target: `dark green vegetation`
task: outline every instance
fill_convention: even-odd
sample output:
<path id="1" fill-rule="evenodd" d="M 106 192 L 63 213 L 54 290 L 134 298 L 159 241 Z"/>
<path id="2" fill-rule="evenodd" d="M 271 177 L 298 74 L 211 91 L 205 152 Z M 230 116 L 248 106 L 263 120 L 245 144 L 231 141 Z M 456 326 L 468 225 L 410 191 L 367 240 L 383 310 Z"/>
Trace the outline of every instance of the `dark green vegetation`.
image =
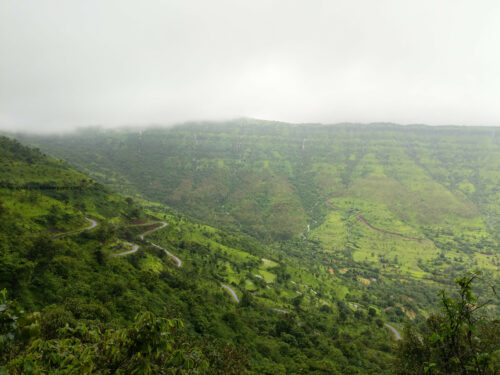
<path id="1" fill-rule="evenodd" d="M 19 287 L 2 279 L 0 285 L 28 311 L 57 310 L 73 330 L 82 323 L 91 330 L 103 326 L 120 333 L 132 329 L 135 314 L 150 310 L 153 319 L 182 319 L 185 329 L 172 340 L 187 343 L 187 358 L 194 352 L 200 353 L 200 365 L 209 364 L 208 373 L 229 373 L 227 369 L 247 367 L 251 373 L 379 374 L 393 372 L 394 341 L 385 321 L 400 330 L 406 321 L 424 327 L 427 315 L 437 307 L 437 291 L 468 270 L 482 268 L 485 281 L 498 283 L 498 249 L 500 222 L 500 143 L 492 129 L 379 126 L 295 126 L 246 120 L 224 124 L 198 124 L 169 129 L 151 129 L 140 132 L 88 130 L 60 137 L 18 137 L 74 165 L 103 184 L 135 198 L 124 199 L 60 163 L 40 156 L 34 168 L 49 163 L 85 181 L 90 188 L 68 190 L 66 198 L 50 195 L 63 192 L 39 185 L 46 180 L 30 172 L 30 162 L 12 155 L 17 167 L 5 172 L 2 199 L 10 214 L 24 215 L 21 194 L 37 194 L 54 200 L 44 206 L 37 204 L 30 218 L 19 216 L 18 225 L 29 219 L 32 230 L 18 234 L 22 245 L 6 247 L 13 268 L 42 260 L 24 253 L 34 237 L 86 227 L 85 216 L 99 221 L 99 228 L 47 241 L 57 247 L 51 260 L 44 260 L 44 274 L 30 271 Z M 140 234 L 156 227 L 161 219 L 170 225 L 145 237 L 183 260 L 181 269 L 160 249 L 139 238 Z M 124 240 L 140 245 L 140 251 L 123 257 L 109 257 L 130 249 Z M 74 299 L 105 313 L 81 314 Z M 498 316 L 497 300 L 484 310 L 489 316 Z M 232 287 L 240 301 L 237 305 L 222 284 Z M 84 343 L 91 346 L 110 337 L 105 336 Z M 53 171 L 46 175 L 57 183 L 59 174 Z M 62 257 L 66 263 L 54 267 L 53 260 Z M 65 337 L 42 336 L 43 340 L 59 340 Z M 216 355 L 206 349 L 215 341 Z M 483 294 L 487 288 L 479 282 L 478 293 Z M 61 208 L 59 213 L 50 212 L 52 205 Z"/>
<path id="2" fill-rule="evenodd" d="M 29 374 L 51 373 L 68 374 L 88 374 L 92 373 L 107 374 L 148 374 L 171 373 L 197 373 L 207 369 L 208 365 L 201 352 L 190 344 L 181 341 L 177 332 L 183 322 L 156 317 L 150 313 L 138 315 L 134 324 L 128 328 L 116 329 L 106 327 L 104 330 L 96 328 L 90 329 L 85 325 L 80 323 L 73 327 L 67 325 L 59 329 L 56 338 L 39 339 L 41 329 L 46 329 L 48 317 L 40 318 L 39 314 L 28 314 L 21 310 L 15 301 L 6 300 L 4 289 L 0 299 L 2 309 L 0 317 L 2 352 L 14 352 L 24 346 L 22 354 L 8 363 L 7 369 L 2 368 L 2 373 Z M 60 319 L 62 314 L 53 314 L 52 318 Z"/>
<path id="3" fill-rule="evenodd" d="M 448 283 L 472 268 L 482 269 L 490 278 L 498 274 L 500 231 L 500 129 L 484 128 L 375 125 L 297 126 L 251 120 L 241 120 L 222 124 L 211 123 L 190 124 L 170 129 L 149 129 L 138 132 L 89 129 L 68 136 L 24 138 L 30 142 L 72 163 L 101 182 L 123 192 L 171 206 L 211 224 L 242 231 L 270 243 L 302 242 L 298 253 L 313 253 L 319 264 L 331 268 L 336 274 L 355 269 L 370 270 L 372 276 L 360 282 L 368 283 L 377 274 Z"/>
<path id="4" fill-rule="evenodd" d="M 148 367 L 154 374 L 160 366 L 166 373 L 175 371 L 243 374 L 247 368 L 252 373 L 379 373 L 391 365 L 391 335 L 383 326 L 384 314 L 366 301 L 366 309 L 355 309 L 344 299 L 349 283 L 356 292 L 356 283 L 329 278 L 326 270 L 314 266 L 314 262 L 288 258 L 285 251 L 278 247 L 266 245 L 246 235 L 215 228 L 180 215 L 160 205 L 146 202 L 141 207 L 131 199 L 125 199 L 63 164 L 5 138 L 1 138 L 0 286 L 8 291 L 0 303 L 1 337 L 1 362 L 10 373 L 40 373 L 60 369 L 61 373 L 144 373 Z M 164 252 L 147 243 L 147 238 L 182 258 L 184 264 L 179 269 Z M 129 249 L 125 241 L 140 244 L 139 252 L 120 257 L 111 256 Z M 160 218 L 170 224 L 141 240 L 139 234 L 155 228 Z M 222 283 L 230 285 L 242 301 L 236 305 L 229 293 L 220 287 Z M 98 226 L 90 230 L 86 217 L 96 221 Z M 184 322 L 169 328 L 177 318 Z M 297 246 L 291 243 L 283 246 L 293 248 Z"/>
<path id="5" fill-rule="evenodd" d="M 492 300 L 485 299 L 480 301 L 473 295 L 472 288 L 474 280 L 478 278 L 478 274 L 470 274 L 455 281 L 459 289 L 456 297 L 452 298 L 445 291 L 441 291 L 441 313 L 431 315 L 427 320 L 422 335 L 409 325 L 405 330 L 404 338 L 398 350 L 398 359 L 396 363 L 396 374 L 441 374 L 445 375 L 464 374 L 496 374 L 500 364 L 500 320 L 489 319 L 482 311 Z M 491 294 L 495 296 L 495 288 Z"/>
<path id="6" fill-rule="evenodd" d="M 246 366 L 246 353 L 235 350 L 233 346 L 193 334 L 193 329 L 184 329 L 180 320 L 166 320 L 166 306 L 172 309 L 189 309 L 183 302 L 168 302 L 179 299 L 161 276 L 139 266 L 142 256 L 125 259 L 109 256 L 127 247 L 123 239 L 131 239 L 136 225 L 149 219 L 142 208 L 129 199 L 124 199 L 83 175 L 56 161 L 6 138 L 0 138 L 0 179 L 2 186 L 0 193 L 0 288 L 5 288 L 0 297 L 0 372 L 16 374 L 52 373 L 58 369 L 60 374 L 89 373 L 158 373 L 160 368 L 169 373 L 191 373 L 208 368 L 211 373 L 232 373 L 226 368 L 234 368 L 235 373 L 241 373 Z M 93 230 L 80 230 L 90 227 L 84 217 L 91 217 L 100 224 Z M 168 269 L 169 261 L 160 256 L 157 261 Z M 199 304 L 208 303 L 213 296 L 205 296 Z M 171 311 L 169 315 L 180 315 Z"/>

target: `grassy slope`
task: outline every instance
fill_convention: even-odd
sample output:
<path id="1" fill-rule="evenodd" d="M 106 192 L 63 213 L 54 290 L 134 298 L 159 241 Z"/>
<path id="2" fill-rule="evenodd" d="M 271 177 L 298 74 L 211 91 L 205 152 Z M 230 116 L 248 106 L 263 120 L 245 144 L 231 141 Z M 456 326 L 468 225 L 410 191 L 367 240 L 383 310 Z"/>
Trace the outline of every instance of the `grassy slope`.
<path id="1" fill-rule="evenodd" d="M 500 194 L 497 187 L 500 183 L 500 143 L 489 128 L 457 128 L 401 127 L 390 125 L 368 126 L 292 126 L 248 120 L 225 124 L 195 124 L 166 130 L 151 129 L 140 132 L 102 132 L 95 130 L 57 138 L 39 138 L 30 140 L 85 169 L 102 181 L 125 191 L 143 194 L 148 199 L 166 203 L 209 222 L 238 229 L 269 241 L 289 239 L 306 232 L 307 224 L 314 230 L 308 236 L 321 242 L 323 249 L 346 249 L 348 229 L 354 231 L 350 243 L 355 246 L 354 259 L 371 261 L 376 266 L 381 266 L 380 259 L 392 263 L 391 271 L 398 268 L 420 278 L 446 274 L 450 271 L 440 264 L 443 253 L 460 270 L 471 265 L 493 272 L 498 270 L 498 254 L 500 226 Z M 428 239 L 421 242 L 405 241 L 375 232 L 355 220 L 355 215 L 335 212 L 322 203 L 331 196 L 331 202 L 359 213 L 374 227 L 408 236 Z"/>
<path id="2" fill-rule="evenodd" d="M 215 290 L 220 282 L 230 283 L 241 298 L 245 290 L 255 293 L 254 299 L 271 314 L 274 307 L 295 310 L 296 297 L 304 296 L 301 306 L 308 305 L 317 313 L 298 311 L 299 316 L 317 317 L 322 322 L 330 313 L 340 319 L 348 306 L 348 321 L 334 324 L 343 328 L 334 335 L 330 319 L 322 328 L 311 328 L 335 337 L 342 334 L 362 336 L 353 320 L 354 305 L 361 306 L 365 314 L 372 306 L 385 321 L 398 322 L 426 315 L 435 301 L 435 288 L 448 285 L 453 278 L 477 267 L 482 268 L 490 279 L 498 283 L 498 245 L 500 229 L 499 163 L 500 155 L 499 139 L 493 138 L 491 129 L 378 126 L 294 126 L 242 122 L 235 124 L 200 124 L 165 130 L 152 128 L 141 133 L 88 131 L 60 138 L 24 138 L 60 157 L 65 158 L 110 186 L 158 202 L 171 204 L 178 209 L 219 227 L 238 229 L 265 240 L 269 245 L 255 243 L 241 252 L 242 248 L 215 240 L 220 230 L 186 219 L 188 224 L 169 216 L 172 226 L 151 236 L 184 260 L 190 277 L 203 277 L 207 290 Z M 356 218 L 361 214 L 374 228 L 424 240 L 416 241 L 377 232 Z M 264 256 L 286 267 L 267 268 L 257 261 Z M 147 269 L 160 269 L 158 261 L 150 257 L 139 263 Z M 157 212 L 164 214 L 163 205 L 150 204 Z M 323 204 L 327 200 L 341 209 L 334 209 Z M 221 290 L 219 295 L 231 302 L 229 295 Z M 248 341 L 262 343 L 260 336 Z M 283 273 L 291 276 L 283 281 Z"/>
<path id="3" fill-rule="evenodd" d="M 338 275 L 331 275 L 326 268 L 317 266 L 314 262 L 288 257 L 286 249 L 263 244 L 250 236 L 219 229 L 185 217 L 162 205 L 141 200 L 147 211 L 101 186 L 82 174 L 59 162 L 4 138 L 0 138 L 1 167 L 0 214 L 0 288 L 4 287 L 30 311 L 41 310 L 43 316 L 57 317 L 52 328 L 81 321 L 102 327 L 127 324 L 138 311 L 150 310 L 160 315 L 183 318 L 189 334 L 196 339 L 213 338 L 248 348 L 252 368 L 258 373 L 292 373 L 303 371 L 321 373 L 348 372 L 379 373 L 390 365 L 392 339 L 389 332 L 367 316 L 369 306 L 377 306 L 377 319 L 393 320 L 398 318 L 383 311 L 388 298 L 381 283 L 393 283 L 379 279 L 380 287 L 359 286 L 355 279 Z M 177 268 L 164 253 L 140 240 L 138 236 L 150 222 L 165 219 L 170 225 L 146 237 L 183 259 L 183 268 Z M 88 226 L 85 216 L 98 220 L 100 226 L 93 231 L 80 233 L 54 240 L 54 234 Z M 141 251 L 126 257 L 109 257 L 122 247 L 125 240 L 140 243 Z M 231 286 L 243 302 L 238 306 L 221 286 L 221 282 Z M 362 306 L 363 313 L 357 315 L 348 307 L 351 300 Z M 278 313 L 274 308 L 285 309 L 289 314 Z M 289 243 L 295 250 L 300 245 Z M 364 296 L 370 287 L 370 296 Z M 387 303 L 398 304 L 397 299 Z"/>

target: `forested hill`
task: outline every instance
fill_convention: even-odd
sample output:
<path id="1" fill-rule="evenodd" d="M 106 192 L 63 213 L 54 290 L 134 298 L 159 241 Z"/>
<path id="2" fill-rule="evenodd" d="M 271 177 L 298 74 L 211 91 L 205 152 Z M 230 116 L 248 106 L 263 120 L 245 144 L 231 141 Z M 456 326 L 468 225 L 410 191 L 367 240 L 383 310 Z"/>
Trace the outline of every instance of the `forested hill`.
<path id="1" fill-rule="evenodd" d="M 137 203 L 110 191 L 100 184 L 60 162 L 5 137 L 0 137 L 0 374 L 79 373 L 140 373 L 184 370 L 188 373 L 226 373 L 227 367 L 243 373 L 248 366 L 246 354 L 235 349 L 230 340 L 215 341 L 196 334 L 189 322 L 177 319 L 186 316 L 181 311 L 186 305 L 178 299 L 183 292 L 174 293 L 169 285 L 184 282 L 176 279 L 175 266 L 166 252 L 153 250 L 154 246 L 137 235 L 151 233 L 163 227 L 159 219 L 149 214 Z M 197 301 L 198 306 L 215 304 L 207 294 Z M 196 287 L 182 286 L 180 290 L 187 290 L 189 298 L 196 299 Z"/>
<path id="2" fill-rule="evenodd" d="M 141 200 L 141 204 L 112 192 L 90 178 L 64 164 L 7 138 L 0 137 L 0 371 L 15 374 L 62 373 L 149 373 L 173 372 L 217 374 L 277 374 L 310 373 L 323 374 L 366 373 L 380 374 L 392 367 L 394 335 L 384 324 L 389 323 L 401 330 L 407 297 L 389 296 L 395 289 L 409 294 L 418 284 L 388 280 L 383 275 L 370 287 L 358 282 L 359 272 L 334 275 L 315 259 L 302 259 L 287 255 L 303 248 L 301 244 L 287 243 L 282 246 L 268 246 L 249 236 L 216 228 L 181 215 L 162 205 Z M 419 314 L 427 298 L 432 298 L 434 291 L 422 289 L 414 294 L 413 311 Z"/>
<path id="3" fill-rule="evenodd" d="M 368 262 L 371 267 L 388 267 L 390 272 L 403 271 L 418 277 L 438 277 L 473 267 L 497 272 L 500 234 L 500 128 L 404 126 L 385 124 L 363 125 L 348 124 L 331 126 L 313 125 L 295 125 L 244 119 L 225 123 L 196 123 L 165 129 L 109 131 L 90 129 L 59 137 L 26 137 L 22 139 L 69 161 L 100 181 L 118 190 L 170 205 L 184 212 L 214 224 L 239 230 L 266 241 L 279 241 L 307 237 L 326 258 L 347 250 L 356 262 Z"/>
<path id="4" fill-rule="evenodd" d="M 327 211 L 321 202 L 330 196 L 339 202 L 361 209 L 370 217 L 372 209 L 383 207 L 390 217 L 380 218 L 408 225 L 407 232 L 426 236 L 426 230 L 435 229 L 435 224 L 456 216 L 465 221 L 482 216 L 485 222 L 485 236 L 490 240 L 500 232 L 500 206 L 497 189 L 500 181 L 500 133 L 500 129 L 486 128 L 374 125 L 300 126 L 244 120 L 227 123 L 188 124 L 170 129 L 146 129 L 142 131 L 105 131 L 90 129 L 64 136 L 31 138 L 27 140 L 76 165 L 101 181 L 119 190 L 140 193 L 153 200 L 172 205 L 199 217 L 235 226 L 241 225 L 254 235 L 276 239 L 289 238 L 303 231 L 307 223 L 324 217 Z M 362 207 L 363 201 L 368 201 L 372 207 Z"/>
<path id="5" fill-rule="evenodd" d="M 198 358 L 197 367 L 210 366 L 208 373 L 231 373 L 280 374 L 393 373 L 394 343 L 408 322 L 429 333 L 426 317 L 437 310 L 437 291 L 451 288 L 454 279 L 479 268 L 484 274 L 473 291 L 486 295 L 488 283 L 498 284 L 500 211 L 500 148 L 495 129 L 383 125 L 293 125 L 246 120 L 236 122 L 192 124 L 166 129 L 123 130 L 109 131 L 89 129 L 62 136 L 17 136 L 20 140 L 68 162 L 107 187 L 64 165 L 6 139 L 1 198 L 10 215 L 18 215 L 18 226 L 1 230 L 4 240 L 11 241 L 10 231 L 21 230 L 17 244 L 4 246 L 6 276 L 0 284 L 29 311 L 42 311 L 42 318 L 52 317 L 51 333 L 64 326 L 115 327 L 134 330 L 133 315 L 147 311 L 163 319 L 181 318 L 185 327 L 173 341 L 190 349 L 181 358 Z M 498 299 L 481 310 L 488 316 L 499 316 Z M 97 228 L 85 230 L 89 219 L 100 223 Z M 110 188 L 133 197 L 125 199 L 106 189 Z M 35 240 L 42 235 L 42 245 L 31 245 Z M 14 274 L 24 275 L 16 285 Z M 38 248 L 49 249 L 38 257 Z M 31 231 L 22 228 L 28 221 Z"/>

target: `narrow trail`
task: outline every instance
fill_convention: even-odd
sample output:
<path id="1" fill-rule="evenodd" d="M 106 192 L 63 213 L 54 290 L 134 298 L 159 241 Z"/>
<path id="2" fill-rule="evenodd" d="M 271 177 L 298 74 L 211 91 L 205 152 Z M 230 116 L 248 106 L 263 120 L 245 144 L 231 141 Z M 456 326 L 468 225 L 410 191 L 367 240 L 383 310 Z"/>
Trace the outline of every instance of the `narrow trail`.
<path id="1" fill-rule="evenodd" d="M 221 284 L 222 287 L 229 291 L 235 301 L 238 303 L 240 302 L 239 299 L 233 289 L 227 285 L 223 284 Z"/>
<path id="2" fill-rule="evenodd" d="M 398 233 L 386 231 L 382 229 L 375 227 L 369 223 L 367 221 L 360 213 L 358 216 L 357 214 L 357 219 L 367 226 L 368 227 L 373 230 L 384 234 L 389 235 L 396 237 L 402 238 L 407 240 L 418 241 L 424 241 L 424 239 L 422 238 L 411 237 L 403 235 Z"/>
<path id="3" fill-rule="evenodd" d="M 378 228 L 372 225 L 360 214 L 358 214 L 355 218 L 369 228 L 373 230 L 383 234 L 401 238 L 406 240 L 417 241 L 421 241 L 419 242 L 426 240 L 423 238 L 419 238 L 406 236 L 402 234 L 388 231 Z M 327 200 L 325 200 L 325 205 L 333 209 L 345 212 L 348 211 L 331 203 Z"/>
<path id="4" fill-rule="evenodd" d="M 147 231 L 140 235 L 140 239 L 143 240 L 145 236 L 158 230 L 165 228 L 168 224 L 169 223 L 164 222 L 160 222 L 161 224 L 160 226 L 151 230 Z M 154 224 L 156 223 L 151 223 L 148 225 Z"/>
<path id="5" fill-rule="evenodd" d="M 409 237 L 396 233 L 388 232 L 372 226 L 366 220 L 361 214 L 357 215 L 357 219 L 373 230 L 386 234 L 412 240 L 417 240 L 421 241 L 423 239 Z M 61 234 L 53 237 L 55 239 L 93 229 L 98 226 L 98 222 L 92 219 L 85 217 L 85 218 L 90 224 L 90 225 L 82 229 Z M 124 243 L 132 248 L 131 249 L 117 254 L 113 254 L 112 257 L 124 256 L 135 253 L 139 250 L 139 246 L 140 245 L 128 242 Z M 164 248 L 150 241 L 145 241 L 162 250 L 177 263 L 177 267 L 182 267 L 182 260 Z M 144 237 L 158 230 L 165 228 L 169 224 L 166 222 L 159 222 L 161 225 L 143 233 L 138 237 L 144 241 Z M 229 286 L 225 284 L 221 284 L 222 287 L 228 291 L 236 303 L 239 303 L 240 301 L 234 290 Z M 401 335 L 393 326 L 384 322 L 384 326 L 388 328 L 393 334 L 396 340 L 401 340 Z M 333 209 L 344 211 L 345 210 L 330 203 L 326 200 L 324 204 Z M 285 310 L 277 308 L 273 308 L 272 310 L 282 314 L 289 314 L 289 312 Z M 150 223 L 154 225 L 158 223 Z"/>
<path id="6" fill-rule="evenodd" d="M 71 235 L 79 233 L 90 230 L 94 228 L 98 225 L 98 222 L 94 220 L 87 217 L 85 217 L 85 221 L 86 219 L 90 224 L 90 225 L 81 229 L 76 230 L 60 234 L 53 237 L 52 239 L 58 239 Z"/>
<path id="7" fill-rule="evenodd" d="M 229 286 L 225 284 L 221 284 L 221 286 L 229 292 L 236 303 L 239 303 L 240 301 L 234 290 Z M 278 312 L 282 314 L 289 314 L 289 312 L 285 310 L 277 308 L 272 308 L 272 310 Z"/>
<path id="8" fill-rule="evenodd" d="M 397 341 L 401 340 L 401 336 L 397 330 L 394 327 L 387 323 L 384 323 L 384 326 L 388 328 L 394 335 Z"/>
<path id="9" fill-rule="evenodd" d="M 153 246 L 162 250 L 171 258 L 176 262 L 177 267 L 181 268 L 182 264 L 182 260 L 164 248 L 150 241 L 146 241 Z M 143 233 L 138 237 L 143 241 L 145 236 L 152 233 L 158 230 L 165 228 L 168 224 L 167 222 L 153 222 L 148 224 L 151 225 L 160 223 L 161 225 L 157 227 Z M 139 245 L 130 243 L 126 243 L 134 247 L 131 250 L 116 254 L 111 255 L 114 256 L 121 256 L 128 255 L 134 253 L 139 250 Z"/>
<path id="10" fill-rule="evenodd" d="M 139 247 L 139 245 L 127 242 L 123 242 L 127 245 L 128 245 L 132 247 L 132 249 L 121 253 L 114 254 L 110 255 L 114 257 L 128 255 L 134 253 L 138 251 Z"/>
<path id="11" fill-rule="evenodd" d="M 288 311 L 276 308 L 273 308 L 274 311 L 284 314 L 289 314 L 289 313 Z"/>
<path id="12" fill-rule="evenodd" d="M 160 246 L 154 243 L 150 242 L 149 243 L 155 247 L 156 247 L 162 250 L 177 263 L 177 267 L 179 267 L 179 269 L 182 265 L 182 261 L 178 257 L 171 253 L 167 250 Z"/>

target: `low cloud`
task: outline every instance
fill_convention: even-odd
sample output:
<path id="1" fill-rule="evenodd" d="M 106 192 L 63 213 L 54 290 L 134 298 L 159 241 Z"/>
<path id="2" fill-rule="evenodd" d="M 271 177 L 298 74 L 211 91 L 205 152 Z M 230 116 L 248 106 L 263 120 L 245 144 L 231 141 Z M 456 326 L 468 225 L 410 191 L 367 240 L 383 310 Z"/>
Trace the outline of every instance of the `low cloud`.
<path id="1" fill-rule="evenodd" d="M 199 1 L 111 1 L 1 0 L 0 8 L 0 128 L 10 130 L 57 131 L 88 125 L 107 126 L 165 124 L 198 119 L 216 120 L 243 116 L 294 122 L 363 122 L 386 121 L 405 123 L 500 125 L 500 22 L 500 3 L 493 1 L 472 2 L 456 0 L 407 2 L 398 0 L 353 0 L 332 1 L 260 0 L 244 2 L 231 0 Z"/>

